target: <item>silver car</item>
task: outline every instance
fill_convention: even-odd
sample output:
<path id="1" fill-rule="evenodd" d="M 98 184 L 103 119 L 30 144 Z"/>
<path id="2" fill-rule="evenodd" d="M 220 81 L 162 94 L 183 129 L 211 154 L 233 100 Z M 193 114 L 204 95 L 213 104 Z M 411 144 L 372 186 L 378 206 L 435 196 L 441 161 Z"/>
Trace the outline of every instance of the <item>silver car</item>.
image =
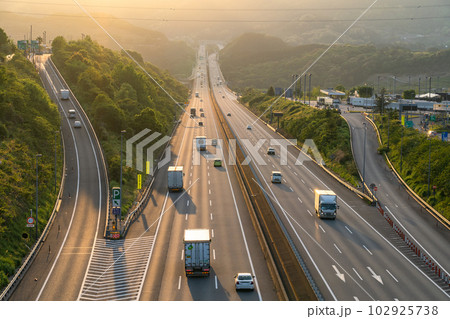
<path id="1" fill-rule="evenodd" d="M 252 274 L 248 273 L 239 273 L 234 277 L 235 279 L 235 286 L 236 290 L 243 289 L 254 290 L 254 280 L 253 282 L 254 277 Z"/>

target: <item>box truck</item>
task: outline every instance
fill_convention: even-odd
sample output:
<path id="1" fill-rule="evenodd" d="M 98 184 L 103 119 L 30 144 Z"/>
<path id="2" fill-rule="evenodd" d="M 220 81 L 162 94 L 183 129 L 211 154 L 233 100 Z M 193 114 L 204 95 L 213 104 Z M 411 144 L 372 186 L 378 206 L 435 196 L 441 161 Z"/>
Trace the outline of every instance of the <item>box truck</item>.
<path id="1" fill-rule="evenodd" d="M 197 150 L 202 151 L 206 151 L 206 136 L 197 136 L 196 139 L 196 144 Z"/>
<path id="2" fill-rule="evenodd" d="M 169 191 L 179 191 L 183 189 L 183 177 L 184 175 L 183 170 L 183 166 L 170 166 L 168 169 L 168 187 Z"/>
<path id="3" fill-rule="evenodd" d="M 209 276 L 210 272 L 210 243 L 211 241 L 209 229 L 186 229 L 184 233 L 184 248 L 185 270 L 186 276 Z"/>
<path id="4" fill-rule="evenodd" d="M 315 195 L 315 207 L 316 215 L 321 218 L 326 218 L 335 219 L 337 214 L 337 210 L 339 207 L 337 204 L 337 195 L 333 191 L 329 190 L 316 190 L 314 191 Z"/>

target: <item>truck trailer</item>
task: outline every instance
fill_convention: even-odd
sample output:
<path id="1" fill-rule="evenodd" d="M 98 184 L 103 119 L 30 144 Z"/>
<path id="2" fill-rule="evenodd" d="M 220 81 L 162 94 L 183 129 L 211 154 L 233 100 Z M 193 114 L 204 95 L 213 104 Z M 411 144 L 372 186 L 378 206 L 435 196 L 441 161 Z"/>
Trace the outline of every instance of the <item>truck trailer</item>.
<path id="1" fill-rule="evenodd" d="M 184 250 L 185 268 L 185 272 L 187 277 L 196 276 L 209 276 L 210 272 L 210 241 L 211 243 L 210 233 L 209 229 L 186 229 L 184 233 Z"/>
<path id="2" fill-rule="evenodd" d="M 181 191 L 183 188 L 183 177 L 184 175 L 183 170 L 183 166 L 169 166 L 168 169 L 168 187 L 169 191 Z"/>
<path id="3" fill-rule="evenodd" d="M 339 207 L 337 204 L 337 195 L 333 191 L 329 190 L 316 190 L 314 191 L 315 195 L 315 207 L 316 215 L 320 218 L 324 218 L 335 219 L 337 214 L 337 210 Z"/>

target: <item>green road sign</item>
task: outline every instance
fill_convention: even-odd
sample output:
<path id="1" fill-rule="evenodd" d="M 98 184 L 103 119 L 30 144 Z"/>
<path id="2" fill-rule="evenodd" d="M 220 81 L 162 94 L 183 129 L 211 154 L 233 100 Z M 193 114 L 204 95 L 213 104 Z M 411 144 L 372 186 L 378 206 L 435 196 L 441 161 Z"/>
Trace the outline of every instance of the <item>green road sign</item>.
<path id="1" fill-rule="evenodd" d="M 413 121 L 406 121 L 405 127 L 408 128 L 412 128 L 414 126 Z"/>
<path id="2" fill-rule="evenodd" d="M 113 187 L 112 190 L 112 206 L 115 207 L 120 207 L 121 192 L 120 187 Z"/>

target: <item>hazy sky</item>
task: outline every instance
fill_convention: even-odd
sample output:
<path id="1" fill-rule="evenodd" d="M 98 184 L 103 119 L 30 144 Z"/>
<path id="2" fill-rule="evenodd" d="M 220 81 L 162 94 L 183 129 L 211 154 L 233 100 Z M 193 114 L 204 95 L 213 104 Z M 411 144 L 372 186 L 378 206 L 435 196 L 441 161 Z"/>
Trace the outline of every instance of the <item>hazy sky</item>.
<path id="1" fill-rule="evenodd" d="M 275 35 L 295 44 L 305 42 L 327 42 L 335 38 L 375 0 L 264 0 L 126 0 L 80 0 L 79 3 L 94 16 L 109 15 L 112 24 L 118 18 L 124 19 L 131 24 L 147 29 L 161 31 L 169 37 L 194 40 L 207 39 L 229 40 L 245 32 L 257 32 Z M 372 36 L 381 37 L 385 33 L 387 41 L 434 36 L 448 42 L 450 37 L 450 4 L 448 0 L 378 0 L 373 7 L 353 29 L 348 38 L 341 41 L 351 43 L 358 40 L 358 32 L 361 32 L 361 42 L 367 42 Z M 72 26 L 74 34 L 78 34 L 79 25 L 86 25 L 86 19 L 78 16 L 86 16 L 73 0 L 0 0 L 0 27 L 8 29 L 9 19 L 15 14 L 45 21 L 46 16 L 53 14 L 67 19 L 67 29 Z M 23 33 L 15 30 L 10 32 L 14 38 Z"/>

